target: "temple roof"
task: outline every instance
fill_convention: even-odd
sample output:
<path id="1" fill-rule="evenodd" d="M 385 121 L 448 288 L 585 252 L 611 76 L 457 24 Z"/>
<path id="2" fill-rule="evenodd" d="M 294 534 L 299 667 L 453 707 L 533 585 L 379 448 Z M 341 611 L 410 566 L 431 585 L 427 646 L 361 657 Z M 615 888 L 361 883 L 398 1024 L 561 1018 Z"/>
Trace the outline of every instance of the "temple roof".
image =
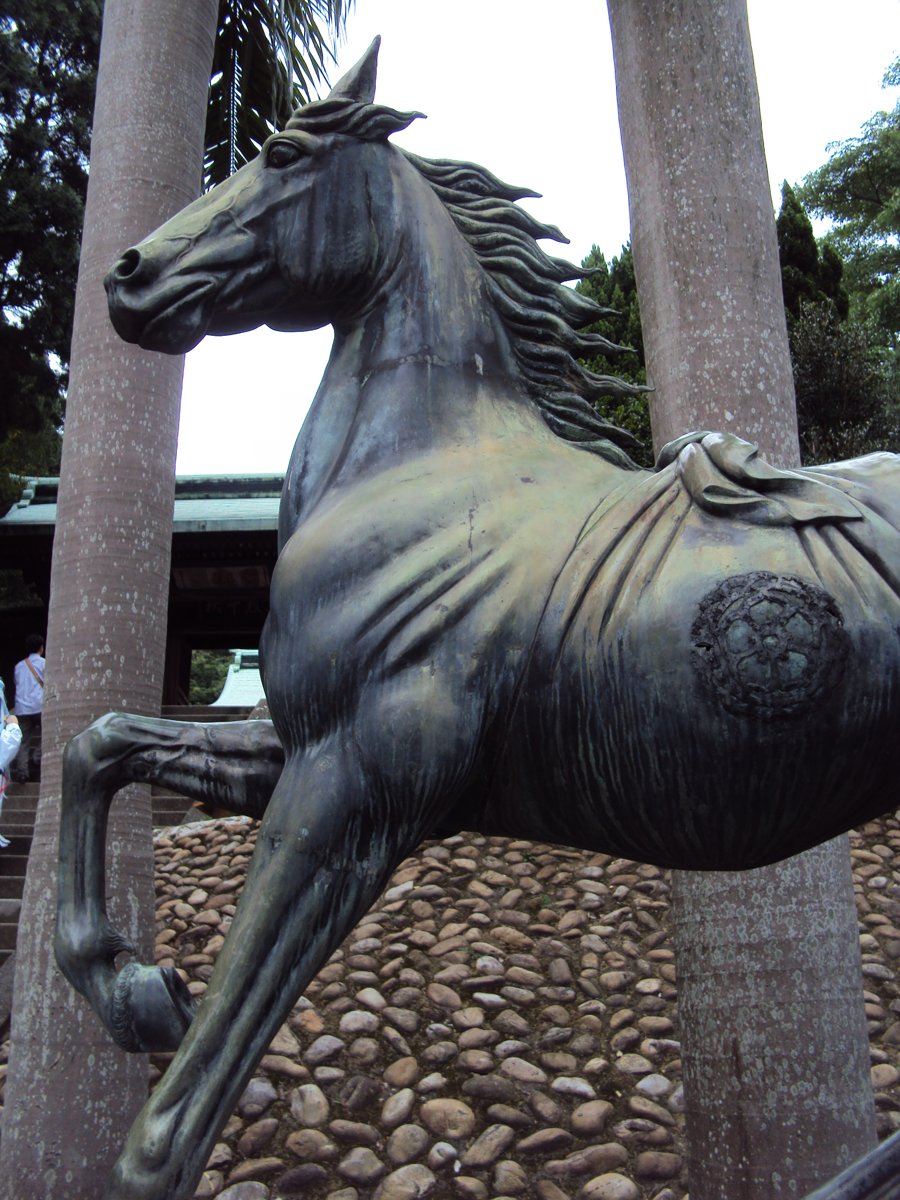
<path id="1" fill-rule="evenodd" d="M 173 533 L 216 531 L 276 530 L 280 499 L 284 476 L 279 474 L 249 474 L 245 475 L 177 476 L 176 481 L 173 526 Z M 52 533 L 55 526 L 57 505 L 58 477 L 42 477 L 26 480 L 20 500 L 0 518 L 0 535 Z"/>
<path id="2" fill-rule="evenodd" d="M 265 696 L 259 668 L 259 652 L 255 649 L 233 649 L 234 661 L 230 666 L 220 695 L 212 702 L 212 706 L 241 707 L 255 707 Z"/>

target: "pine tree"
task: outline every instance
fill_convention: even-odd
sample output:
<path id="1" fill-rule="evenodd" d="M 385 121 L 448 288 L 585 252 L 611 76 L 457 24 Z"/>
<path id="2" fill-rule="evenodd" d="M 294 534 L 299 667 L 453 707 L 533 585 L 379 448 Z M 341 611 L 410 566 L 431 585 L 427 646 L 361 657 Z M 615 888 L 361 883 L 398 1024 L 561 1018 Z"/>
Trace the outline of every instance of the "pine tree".
<path id="1" fill-rule="evenodd" d="M 60 445 L 57 431 L 62 421 L 90 140 L 90 118 L 96 77 L 102 4 L 97 0 L 72 5 L 59 0 L 4 0 L 0 12 L 0 378 L 6 382 L 4 403 L 0 408 L 0 503 L 11 503 L 19 487 L 9 480 L 8 470 L 46 474 L 58 471 Z"/>
<path id="2" fill-rule="evenodd" d="M 595 244 L 581 266 L 592 273 L 579 282 L 576 290 L 613 312 L 587 327 L 586 331 L 597 332 L 626 349 L 614 358 L 603 356 L 582 360 L 588 368 L 600 374 L 614 374 L 632 383 L 646 385 L 642 331 L 630 242 L 622 247 L 621 254 L 608 264 L 602 251 Z M 631 456 L 642 465 L 650 466 L 653 462 L 649 407 L 646 395 L 618 399 L 608 398 L 603 404 L 604 417 L 633 434 L 642 445 L 642 452 L 631 451 Z"/>
<path id="3" fill-rule="evenodd" d="M 900 451 L 900 412 L 882 356 L 871 344 L 869 330 L 864 323 L 854 320 L 841 321 L 834 305 L 809 303 L 802 305 L 799 316 L 791 325 L 789 337 L 795 385 L 802 460 L 806 463 L 822 463 L 854 457 L 879 450 Z"/>
<path id="4" fill-rule="evenodd" d="M 849 298 L 843 283 L 843 263 L 839 254 L 830 246 L 819 248 L 810 219 L 792 187 L 785 180 L 782 186 L 782 204 L 776 223 L 784 302 L 789 324 L 800 316 L 802 306 L 806 303 L 832 303 L 840 319 L 846 318 L 849 310 Z"/>
<path id="5" fill-rule="evenodd" d="M 833 461 L 879 450 L 898 448 L 897 406 L 888 383 L 893 355 L 875 345 L 875 325 L 849 317 L 850 301 L 844 282 L 844 263 L 835 246 L 826 240 L 817 243 L 810 220 L 794 189 L 786 181 L 782 187 L 782 205 L 776 222 L 783 291 L 796 396 L 802 462 L 807 463 Z"/>

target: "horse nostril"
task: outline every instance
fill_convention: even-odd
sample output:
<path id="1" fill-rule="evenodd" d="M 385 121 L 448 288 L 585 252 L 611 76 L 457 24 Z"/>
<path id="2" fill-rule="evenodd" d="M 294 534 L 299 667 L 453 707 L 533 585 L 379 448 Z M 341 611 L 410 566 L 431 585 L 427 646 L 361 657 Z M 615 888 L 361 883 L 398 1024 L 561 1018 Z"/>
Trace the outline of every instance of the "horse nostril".
<path id="1" fill-rule="evenodd" d="M 136 274 L 140 267 L 142 262 L 141 254 L 137 249 L 131 248 L 125 252 L 113 268 L 111 273 L 114 278 L 119 281 L 124 281 Z"/>

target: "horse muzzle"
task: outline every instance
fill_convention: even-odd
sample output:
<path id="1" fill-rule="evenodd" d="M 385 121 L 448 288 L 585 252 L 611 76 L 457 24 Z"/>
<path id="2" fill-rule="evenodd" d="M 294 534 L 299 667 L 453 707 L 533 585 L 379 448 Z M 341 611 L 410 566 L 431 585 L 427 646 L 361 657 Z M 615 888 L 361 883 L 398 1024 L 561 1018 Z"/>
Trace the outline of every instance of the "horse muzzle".
<path id="1" fill-rule="evenodd" d="M 138 250 L 130 249 L 115 265 L 104 280 L 111 321 L 117 333 L 126 341 L 146 349 L 172 354 L 183 354 L 198 344 L 208 330 L 218 288 L 215 280 L 206 275 L 163 283 L 149 271 L 142 271 L 143 259 Z"/>

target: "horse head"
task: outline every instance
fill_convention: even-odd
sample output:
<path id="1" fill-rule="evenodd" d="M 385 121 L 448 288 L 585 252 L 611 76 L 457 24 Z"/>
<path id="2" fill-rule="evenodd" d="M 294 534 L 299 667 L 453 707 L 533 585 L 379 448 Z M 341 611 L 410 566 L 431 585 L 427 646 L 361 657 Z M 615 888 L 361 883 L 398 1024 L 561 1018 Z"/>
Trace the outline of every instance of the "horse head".
<path id="1" fill-rule="evenodd" d="M 373 103 L 379 42 L 377 37 L 365 55 L 325 98 L 297 110 L 285 129 L 268 138 L 257 157 L 123 254 L 105 280 L 112 323 L 122 338 L 148 349 L 184 354 L 206 335 L 242 332 L 266 323 L 280 330 L 312 329 L 339 319 L 342 314 L 364 303 L 377 285 L 377 261 L 384 256 L 383 240 L 372 214 L 389 212 L 389 165 L 377 148 L 421 113 L 402 113 Z"/>

